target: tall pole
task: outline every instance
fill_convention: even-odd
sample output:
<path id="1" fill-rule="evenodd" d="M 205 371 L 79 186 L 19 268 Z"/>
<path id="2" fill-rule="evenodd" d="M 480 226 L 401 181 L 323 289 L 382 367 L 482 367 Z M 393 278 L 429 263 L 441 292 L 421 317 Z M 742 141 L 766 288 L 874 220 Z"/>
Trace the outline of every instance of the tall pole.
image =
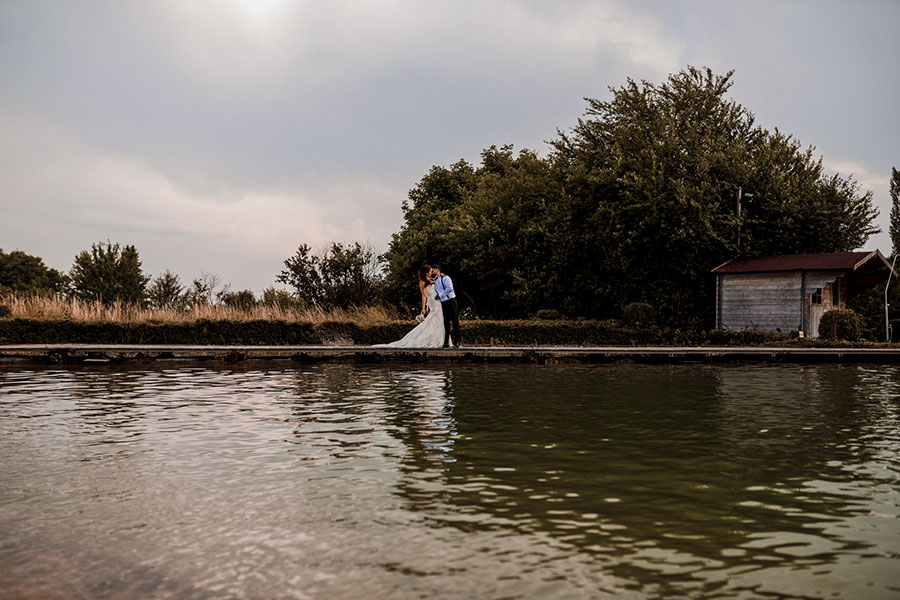
<path id="1" fill-rule="evenodd" d="M 893 272 L 894 272 L 894 266 L 896 262 L 898 257 L 900 257 L 900 253 L 894 255 L 894 257 L 892 262 L 888 280 L 885 287 L 885 325 L 886 341 L 890 342 L 889 319 L 889 315 L 888 290 Z"/>
<path id="2" fill-rule="evenodd" d="M 737 254 L 739 258 L 741 255 L 741 210 L 742 188 L 738 186 L 736 194 L 736 210 L 738 230 L 737 241 Z"/>

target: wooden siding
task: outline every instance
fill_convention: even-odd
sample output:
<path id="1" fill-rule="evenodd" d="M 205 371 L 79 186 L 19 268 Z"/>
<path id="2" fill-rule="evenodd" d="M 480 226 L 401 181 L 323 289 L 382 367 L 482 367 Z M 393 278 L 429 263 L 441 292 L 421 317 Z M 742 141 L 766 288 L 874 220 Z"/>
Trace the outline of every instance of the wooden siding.
<path id="1" fill-rule="evenodd" d="M 802 279 L 800 273 L 769 273 L 767 274 L 720 274 L 717 292 L 718 315 L 717 324 L 721 329 L 747 329 L 780 330 L 784 332 L 800 330 L 802 321 Z"/>

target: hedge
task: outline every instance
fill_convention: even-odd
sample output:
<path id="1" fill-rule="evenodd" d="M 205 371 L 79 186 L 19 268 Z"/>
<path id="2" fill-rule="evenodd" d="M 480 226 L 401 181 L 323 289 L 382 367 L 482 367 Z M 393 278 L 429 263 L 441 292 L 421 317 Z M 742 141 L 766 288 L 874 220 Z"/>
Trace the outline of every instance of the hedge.
<path id="1" fill-rule="evenodd" d="M 207 345 L 298 345 L 343 344 L 369 345 L 401 339 L 415 324 L 411 321 L 362 326 L 353 322 L 328 321 L 316 324 L 309 323 L 262 320 L 251 321 L 203 320 L 181 323 L 145 322 L 140 323 L 90 322 L 67 320 L 0 318 L 0 343 L 11 344 L 89 343 L 102 344 Z M 789 341 L 788 335 L 771 332 L 722 330 L 702 332 L 657 328 L 636 329 L 624 327 L 612 321 L 555 321 L 508 320 L 504 321 L 466 321 L 461 324 L 463 345 L 569 345 L 573 346 L 714 345 L 742 346 L 779 344 Z"/>
<path id="2" fill-rule="evenodd" d="M 854 341 L 859 341 L 862 327 L 862 320 L 858 314 L 851 310 L 829 310 L 822 315 L 819 325 L 819 336 L 824 339 L 832 339 Z"/>
<path id="3" fill-rule="evenodd" d="M 201 320 L 183 323 L 144 322 L 140 323 L 94 322 L 16 318 L 0 320 L 0 343 L 20 343 L 24 344 L 59 343 L 143 344 L 166 345 L 219 345 L 236 344 L 259 345 L 294 345 L 317 344 L 319 340 L 312 324 L 262 320 L 251 321 Z"/>

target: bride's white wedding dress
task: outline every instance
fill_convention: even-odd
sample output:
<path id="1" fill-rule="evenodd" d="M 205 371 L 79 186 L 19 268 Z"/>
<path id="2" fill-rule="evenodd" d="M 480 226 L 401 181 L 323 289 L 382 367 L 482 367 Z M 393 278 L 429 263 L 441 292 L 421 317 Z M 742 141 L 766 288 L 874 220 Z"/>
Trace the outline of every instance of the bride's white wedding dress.
<path id="1" fill-rule="evenodd" d="M 427 313 L 424 320 L 401 339 L 388 344 L 378 344 L 373 347 L 406 348 L 438 348 L 443 345 L 444 337 L 444 329 L 442 307 L 440 301 L 435 298 L 436 293 L 432 284 L 425 288 Z"/>

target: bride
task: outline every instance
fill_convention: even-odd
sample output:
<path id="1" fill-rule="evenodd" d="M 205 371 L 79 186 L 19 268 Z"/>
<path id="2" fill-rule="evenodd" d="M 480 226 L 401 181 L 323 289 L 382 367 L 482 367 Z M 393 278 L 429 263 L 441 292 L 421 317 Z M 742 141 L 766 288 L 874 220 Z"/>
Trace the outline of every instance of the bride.
<path id="1" fill-rule="evenodd" d="M 444 340 L 444 326 L 441 302 L 436 298 L 433 282 L 437 274 L 429 265 L 422 265 L 418 272 L 418 283 L 422 298 L 422 311 L 417 317 L 419 324 L 401 339 L 388 344 L 378 344 L 373 347 L 394 348 L 440 348 Z"/>

